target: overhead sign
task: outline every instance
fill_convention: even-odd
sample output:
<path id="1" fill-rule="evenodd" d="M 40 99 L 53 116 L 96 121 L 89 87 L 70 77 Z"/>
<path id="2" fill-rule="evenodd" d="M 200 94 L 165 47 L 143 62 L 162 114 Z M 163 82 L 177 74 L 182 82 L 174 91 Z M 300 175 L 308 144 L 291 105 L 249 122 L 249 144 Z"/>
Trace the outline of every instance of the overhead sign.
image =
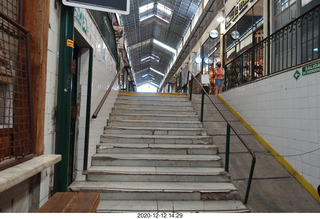
<path id="1" fill-rule="evenodd" d="M 114 13 L 125 14 L 129 14 L 130 10 L 130 0 L 63 0 L 63 4 L 68 6 L 75 7 L 85 8 L 100 11 L 110 12 Z"/>

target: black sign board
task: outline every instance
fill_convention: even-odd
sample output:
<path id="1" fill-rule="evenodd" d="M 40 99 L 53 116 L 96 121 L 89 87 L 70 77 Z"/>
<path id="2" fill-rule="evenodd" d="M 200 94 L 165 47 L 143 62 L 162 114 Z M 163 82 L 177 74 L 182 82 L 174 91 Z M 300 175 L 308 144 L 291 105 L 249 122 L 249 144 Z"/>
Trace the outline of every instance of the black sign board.
<path id="1" fill-rule="evenodd" d="M 123 14 L 129 14 L 130 10 L 130 0 L 63 0 L 63 3 L 68 6 L 83 8 L 91 9 L 101 11 Z"/>

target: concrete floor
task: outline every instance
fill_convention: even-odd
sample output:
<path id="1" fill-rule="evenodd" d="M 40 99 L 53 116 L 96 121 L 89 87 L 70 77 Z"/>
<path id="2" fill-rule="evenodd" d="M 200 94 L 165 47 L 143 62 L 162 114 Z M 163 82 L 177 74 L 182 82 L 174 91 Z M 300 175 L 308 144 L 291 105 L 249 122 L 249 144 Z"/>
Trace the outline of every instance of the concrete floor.
<path id="1" fill-rule="evenodd" d="M 265 148 L 246 128 L 218 99 L 215 95 L 210 97 L 216 104 L 222 113 L 232 124 L 251 149 L 256 153 L 257 161 L 255 168 L 249 197 L 247 207 L 251 212 L 258 213 L 285 213 L 304 212 L 313 213 L 320 212 L 320 203 L 292 176 Z M 241 197 L 244 199 L 251 165 L 251 157 L 244 146 L 233 133 L 231 136 L 230 172 L 233 182 L 239 191 Z M 209 135 L 213 137 L 214 144 L 218 145 L 222 159 L 225 160 L 226 123 L 207 97 L 205 97 L 204 112 L 204 125 Z M 201 95 L 192 95 L 192 105 L 196 110 L 198 115 L 200 115 L 201 103 Z"/>

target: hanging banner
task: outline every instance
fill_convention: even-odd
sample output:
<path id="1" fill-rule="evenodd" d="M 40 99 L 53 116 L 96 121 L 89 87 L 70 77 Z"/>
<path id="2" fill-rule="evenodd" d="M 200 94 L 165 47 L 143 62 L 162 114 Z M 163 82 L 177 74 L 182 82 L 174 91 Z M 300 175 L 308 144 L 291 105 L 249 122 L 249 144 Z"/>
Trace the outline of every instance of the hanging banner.
<path id="1" fill-rule="evenodd" d="M 114 13 L 124 14 L 126 15 L 130 13 L 130 1 L 128 0 L 63 0 L 63 4 L 69 6 L 73 7 L 77 7 L 89 9 Z"/>

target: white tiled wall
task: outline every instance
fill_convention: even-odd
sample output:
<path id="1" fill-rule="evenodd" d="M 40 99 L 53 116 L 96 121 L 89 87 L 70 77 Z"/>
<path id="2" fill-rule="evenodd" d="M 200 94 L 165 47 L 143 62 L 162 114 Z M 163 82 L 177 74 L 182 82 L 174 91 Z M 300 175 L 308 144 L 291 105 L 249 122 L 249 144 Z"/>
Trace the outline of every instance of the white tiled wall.
<path id="1" fill-rule="evenodd" d="M 57 105 L 58 72 L 59 56 L 60 20 L 60 8 L 55 9 L 55 0 L 50 0 L 50 18 L 48 50 L 47 78 L 46 91 L 45 121 L 44 151 L 45 154 L 55 154 L 55 113 Z M 87 34 L 84 33 L 77 22 L 75 22 L 75 27 L 94 50 L 93 72 L 92 85 L 92 93 L 91 114 L 95 111 L 96 107 L 99 103 L 116 74 L 116 64 L 103 41 L 98 31 L 87 12 L 82 11 L 87 19 Z M 79 117 L 79 132 L 77 142 L 77 155 L 76 168 L 78 171 L 76 175 L 77 180 L 85 179 L 82 174 L 83 163 L 84 137 L 87 98 L 88 76 L 89 51 L 83 53 L 81 60 L 80 87 L 81 91 L 81 98 Z M 118 93 L 119 88 L 116 82 L 114 87 L 100 113 L 98 118 L 90 121 L 90 140 L 89 145 L 90 157 L 95 153 L 96 146 L 100 141 L 100 135 L 101 135 Z M 53 168 L 49 168 L 41 173 L 40 198 L 40 207 L 48 200 L 50 188 L 53 184 Z M 89 164 L 92 162 L 89 159 Z"/>
<path id="2" fill-rule="evenodd" d="M 320 113 L 320 72 L 305 76 L 301 76 L 297 81 L 293 76 L 297 69 L 302 74 L 302 67 L 270 78 L 230 90 L 221 95 L 268 143 L 281 155 L 309 182 L 316 188 L 320 185 Z"/>
<path id="3" fill-rule="evenodd" d="M 81 25 L 75 20 L 75 27 L 78 31 L 93 49 L 93 66 L 92 85 L 91 108 L 91 116 L 93 114 L 117 73 L 116 68 L 116 63 L 112 57 L 99 32 L 86 10 L 80 9 L 81 12 L 87 20 L 87 28 L 84 32 Z M 80 83 L 81 89 L 81 101 L 80 106 L 79 127 L 78 148 L 77 170 L 76 180 L 84 180 L 86 176 L 82 175 L 84 150 L 84 146 L 85 138 L 84 140 L 87 99 L 88 75 L 89 55 L 89 51 L 84 52 L 81 57 Z M 106 126 L 107 120 L 111 111 L 118 93 L 119 87 L 116 81 L 111 93 L 110 93 L 97 118 L 95 119 L 90 119 L 89 150 L 88 168 L 91 164 L 91 156 L 96 153 L 96 147 L 100 142 L 100 135 L 103 134 L 104 127 Z"/>

